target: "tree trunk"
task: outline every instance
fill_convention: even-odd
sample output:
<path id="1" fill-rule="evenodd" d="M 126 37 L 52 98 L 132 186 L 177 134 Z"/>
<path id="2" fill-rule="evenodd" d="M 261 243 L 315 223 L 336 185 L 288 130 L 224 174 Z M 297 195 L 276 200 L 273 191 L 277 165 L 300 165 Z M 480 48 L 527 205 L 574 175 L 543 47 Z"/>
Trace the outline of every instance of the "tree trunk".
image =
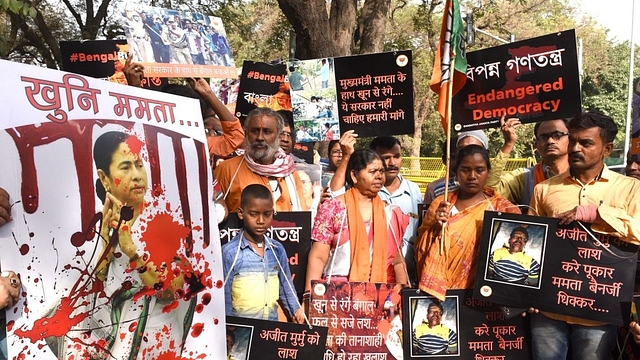
<path id="1" fill-rule="evenodd" d="M 360 45 L 360 49 L 359 53 L 363 54 L 368 53 L 378 53 L 384 51 L 384 42 L 388 16 L 391 2 L 390 0 L 366 0 L 362 9 L 361 20 Z"/>
<path id="2" fill-rule="evenodd" d="M 356 0 L 332 0 L 328 14 L 326 0 L 277 0 L 280 8 L 296 32 L 296 59 L 310 59 L 328 57 L 347 56 L 356 53 L 371 53 L 383 51 L 385 31 L 391 0 L 366 0 L 363 5 L 361 18 L 358 25 L 358 9 Z M 356 48 L 355 34 L 358 28 L 359 32 L 360 45 Z"/>
<path id="3" fill-rule="evenodd" d="M 277 0 L 280 8 L 296 32 L 296 58 L 301 59 L 309 59 L 334 56 L 337 50 L 330 36 L 329 19 L 326 8 L 326 4 L 324 0 Z"/>

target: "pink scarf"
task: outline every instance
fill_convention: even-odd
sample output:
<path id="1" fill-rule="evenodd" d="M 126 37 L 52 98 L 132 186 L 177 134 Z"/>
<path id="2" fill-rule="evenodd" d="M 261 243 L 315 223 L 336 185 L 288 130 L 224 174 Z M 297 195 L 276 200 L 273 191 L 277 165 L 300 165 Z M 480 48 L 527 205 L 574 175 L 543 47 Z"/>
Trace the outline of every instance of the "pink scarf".
<path id="1" fill-rule="evenodd" d="M 244 152 L 244 159 L 248 168 L 253 172 L 263 176 L 270 177 L 283 178 L 292 174 L 295 169 L 295 164 L 292 156 L 286 154 L 280 147 L 276 152 L 274 162 L 268 165 L 260 164 L 256 163 L 248 154 L 248 152 Z"/>

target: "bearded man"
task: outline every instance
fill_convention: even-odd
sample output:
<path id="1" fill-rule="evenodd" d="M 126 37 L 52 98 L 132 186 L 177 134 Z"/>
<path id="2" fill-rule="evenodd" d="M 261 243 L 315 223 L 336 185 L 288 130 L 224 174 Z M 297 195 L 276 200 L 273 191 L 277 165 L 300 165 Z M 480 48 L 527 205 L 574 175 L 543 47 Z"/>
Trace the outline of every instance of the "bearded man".
<path id="1" fill-rule="evenodd" d="M 276 211 L 294 211 L 309 210 L 304 200 L 302 181 L 295 169 L 293 158 L 285 153 L 280 147 L 279 141 L 284 125 L 284 120 L 280 114 L 268 108 L 256 108 L 248 114 L 244 124 L 245 138 L 244 146 L 245 154 L 225 161 L 216 167 L 214 174 L 221 188 L 227 206 L 230 212 L 236 212 L 240 205 L 240 196 L 242 189 L 251 184 L 261 184 L 272 190 Z"/>

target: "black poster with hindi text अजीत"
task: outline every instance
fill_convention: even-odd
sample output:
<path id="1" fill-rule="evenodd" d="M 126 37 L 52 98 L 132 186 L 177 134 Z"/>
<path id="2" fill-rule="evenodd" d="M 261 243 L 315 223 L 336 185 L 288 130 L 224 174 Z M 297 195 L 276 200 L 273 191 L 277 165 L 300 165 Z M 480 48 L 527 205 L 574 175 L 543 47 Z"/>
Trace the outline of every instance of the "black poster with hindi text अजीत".
<path id="1" fill-rule="evenodd" d="M 519 315 L 511 317 L 507 316 L 501 307 L 489 301 L 472 299 L 472 290 L 448 290 L 444 302 L 417 289 L 402 289 L 403 331 L 404 360 L 423 359 L 445 359 L 502 360 L 511 359 L 526 360 L 531 358 L 530 351 L 529 319 Z"/>
<path id="2" fill-rule="evenodd" d="M 311 326 L 300 324 L 226 316 L 227 340 L 227 351 L 230 359 L 239 360 L 270 360 L 291 359 L 322 360 L 328 331 L 327 327 Z"/>
<path id="3" fill-rule="evenodd" d="M 638 246 L 624 242 L 615 237 L 590 231 L 590 225 L 576 222 L 566 226 L 558 226 L 559 219 L 492 212 L 487 211 L 484 218 L 482 239 L 478 259 L 478 269 L 475 281 L 474 298 L 481 299 L 519 308 L 535 307 L 539 310 L 618 325 L 628 324 L 635 278 Z M 529 237 L 523 247 L 518 244 L 518 238 Z"/>

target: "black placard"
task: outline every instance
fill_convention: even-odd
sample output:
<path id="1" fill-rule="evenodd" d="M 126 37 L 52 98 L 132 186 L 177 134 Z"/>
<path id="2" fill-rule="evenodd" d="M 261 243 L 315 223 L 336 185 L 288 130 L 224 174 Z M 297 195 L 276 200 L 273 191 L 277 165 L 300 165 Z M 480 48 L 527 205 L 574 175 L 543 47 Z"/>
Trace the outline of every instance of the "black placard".
<path id="1" fill-rule="evenodd" d="M 289 85 L 286 79 L 286 69 L 284 64 L 272 64 L 250 61 L 244 61 L 237 102 L 235 110 L 235 115 L 243 122 L 249 112 L 257 107 L 266 107 L 276 110 L 292 110 Z"/>
<path id="2" fill-rule="evenodd" d="M 530 352 L 528 319 L 520 316 L 507 317 L 500 306 L 485 300 L 473 300 L 471 290 L 448 290 L 445 301 L 441 302 L 435 298 L 415 289 L 404 289 L 402 293 L 403 309 L 403 329 L 404 359 L 443 359 L 458 358 L 462 359 L 495 360 L 515 359 L 524 360 L 531 358 Z M 432 333 L 449 334 L 448 329 L 453 333 L 446 339 L 450 342 L 438 353 L 434 353 L 437 349 L 433 347 L 418 347 L 416 335 L 421 335 L 425 341 Z M 435 318 L 431 328 L 439 327 L 439 331 L 425 331 L 425 326 L 429 326 L 429 321 L 432 315 L 427 314 L 430 306 L 434 312 L 438 312 L 438 307 L 431 304 L 438 304 L 442 306 L 441 313 L 439 319 Z M 421 330 L 414 332 L 419 325 Z"/>
<path id="3" fill-rule="evenodd" d="M 351 282 L 333 279 L 311 281 L 311 297 L 309 307 L 309 318 L 312 325 L 327 326 L 329 330 L 324 355 L 324 360 L 369 359 L 382 359 L 391 360 L 402 359 L 402 317 L 400 316 L 401 298 L 400 292 L 402 288 L 401 284 L 362 282 Z"/>
<path id="4" fill-rule="evenodd" d="M 574 116 L 581 111 L 581 95 L 576 46 L 575 29 L 561 32 L 467 53 L 467 80 L 464 86 L 454 97 L 452 103 L 453 126 L 455 131 L 466 131 L 500 126 L 499 120 L 503 113 L 508 117 L 518 117 L 522 123 L 529 123 Z"/>
<path id="5" fill-rule="evenodd" d="M 116 83 L 127 84 L 125 76 L 122 69 L 127 58 L 128 48 L 126 40 L 96 40 L 94 41 L 62 41 L 59 43 L 62 56 L 63 70 L 66 71 L 97 78 L 102 78 Z M 168 83 L 168 79 L 156 77 L 145 77 L 140 85 L 144 88 L 148 88 L 154 90 L 158 90 Z"/>
<path id="6" fill-rule="evenodd" d="M 354 130 L 360 136 L 414 134 L 412 55 L 411 50 L 334 58 L 340 130 L 340 134 L 348 130 Z"/>
<path id="7" fill-rule="evenodd" d="M 619 325 L 628 323 L 636 269 L 638 246 L 623 242 L 614 237 L 591 232 L 588 224 L 575 222 L 568 226 L 558 226 L 558 219 L 491 212 L 487 211 L 484 218 L 482 238 L 478 261 L 478 270 L 475 281 L 474 297 L 516 307 L 527 308 L 531 307 L 550 312 Z M 527 256 L 540 263 L 538 281 L 535 276 L 519 281 L 508 282 L 496 276 L 498 265 L 494 267 L 494 274 L 488 269 L 492 254 L 500 248 L 509 246 L 511 232 L 517 227 L 525 227 L 530 237 L 524 249 L 524 255 L 520 254 L 515 257 L 504 256 L 505 260 L 512 260 L 528 266 L 523 259 Z M 512 252 L 517 253 L 515 246 Z"/>
<path id="8" fill-rule="evenodd" d="M 304 291 L 308 253 L 311 245 L 311 212 L 307 211 L 302 211 L 298 212 L 279 212 L 274 215 L 272 222 L 272 227 L 267 231 L 266 236 L 281 242 L 285 249 L 289 260 L 289 266 L 293 279 L 293 283 L 298 294 L 302 294 Z M 229 213 L 225 226 L 220 229 L 220 238 L 221 244 L 225 244 L 233 239 L 239 230 L 243 228 L 242 221 L 238 218 L 237 213 Z"/>
<path id="9" fill-rule="evenodd" d="M 299 143 L 295 143 L 292 153 L 298 157 L 302 159 L 308 164 L 313 164 L 315 142 L 303 142 Z"/>
<path id="10" fill-rule="evenodd" d="M 232 359 L 239 360 L 303 359 L 316 360 L 322 360 L 327 336 L 327 328 L 319 326 L 310 327 L 306 325 L 227 316 L 226 320 L 227 328 L 227 346 L 231 345 L 230 354 Z"/>

